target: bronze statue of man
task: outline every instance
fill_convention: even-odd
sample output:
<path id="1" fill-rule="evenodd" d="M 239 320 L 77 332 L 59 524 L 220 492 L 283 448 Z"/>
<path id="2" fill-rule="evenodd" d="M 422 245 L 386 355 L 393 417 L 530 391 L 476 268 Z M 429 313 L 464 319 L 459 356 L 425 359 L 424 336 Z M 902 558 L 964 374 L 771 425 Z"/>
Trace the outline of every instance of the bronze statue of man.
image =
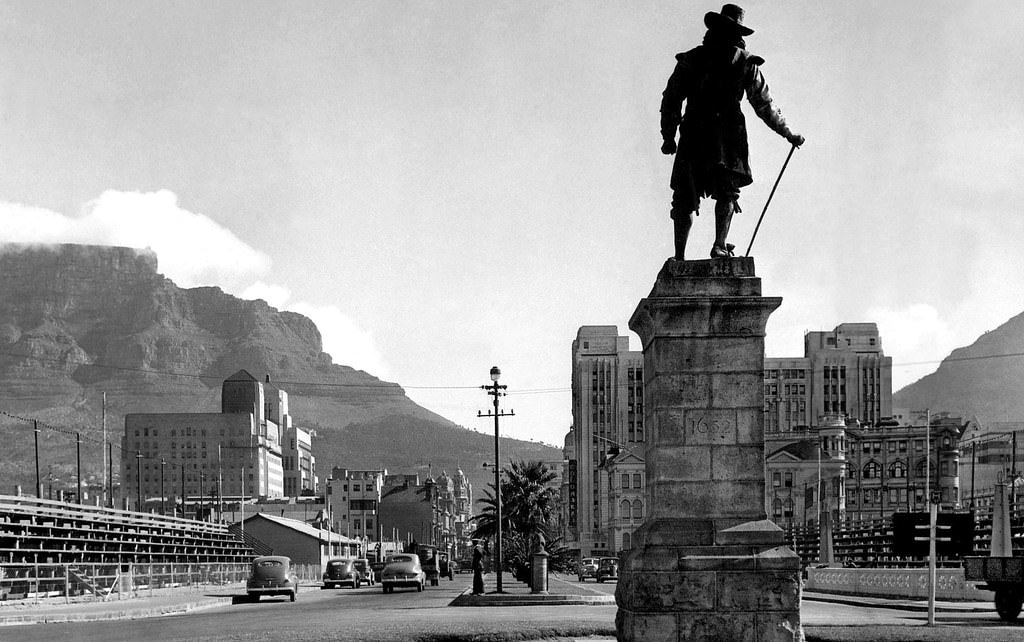
<path id="1" fill-rule="evenodd" d="M 711 258 L 732 256 L 733 245 L 726 242 L 733 214 L 740 211 L 738 200 L 740 189 L 752 182 L 748 153 L 747 133 L 740 103 L 744 94 L 758 116 L 773 130 L 799 148 L 805 138 L 790 131 L 778 109 L 773 106 L 768 87 L 760 68 L 765 60 L 746 51 L 743 38 L 754 32 L 743 24 L 744 11 L 736 5 L 726 3 L 720 13 L 708 12 L 704 19 L 707 30 L 702 45 L 676 56 L 677 63 L 664 91 L 661 106 L 662 153 L 676 155 L 671 176 L 672 200 L 671 216 L 674 222 L 675 259 L 683 260 L 687 239 L 701 198 L 711 196 L 715 201 L 715 241 L 711 251 Z M 678 151 L 675 137 L 678 129 L 679 134 Z M 684 100 L 686 104 L 685 113 L 681 113 Z"/>

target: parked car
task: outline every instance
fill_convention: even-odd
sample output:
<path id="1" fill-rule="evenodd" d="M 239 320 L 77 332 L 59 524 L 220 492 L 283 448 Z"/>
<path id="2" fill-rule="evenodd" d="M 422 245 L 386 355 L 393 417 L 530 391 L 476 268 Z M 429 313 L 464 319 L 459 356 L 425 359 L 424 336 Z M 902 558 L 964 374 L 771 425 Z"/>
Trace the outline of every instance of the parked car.
<path id="1" fill-rule="evenodd" d="M 252 561 L 250 576 L 247 581 L 246 591 L 250 600 L 257 601 L 262 595 L 287 595 L 293 603 L 296 599 L 298 588 L 298 581 L 296 577 L 291 571 L 291 559 L 285 556 L 259 556 Z"/>
<path id="2" fill-rule="evenodd" d="M 426 576 L 422 568 L 418 555 L 408 553 L 394 554 L 382 571 L 381 581 L 384 593 L 392 593 L 395 587 L 414 587 L 419 591 L 423 590 L 426 580 Z"/>
<path id="3" fill-rule="evenodd" d="M 582 558 L 579 568 L 579 582 L 584 582 L 587 577 L 596 578 L 597 576 L 597 558 Z"/>
<path id="4" fill-rule="evenodd" d="M 353 588 L 357 588 L 360 584 L 361 580 L 361 575 L 355 564 L 355 558 L 333 558 L 328 561 L 325 572 L 323 574 L 323 588 L 327 589 L 347 585 Z"/>
<path id="5" fill-rule="evenodd" d="M 365 558 L 359 558 L 354 561 L 354 565 L 360 574 L 360 584 L 364 583 L 368 585 L 375 585 L 375 575 L 369 560 Z"/>
<path id="6" fill-rule="evenodd" d="M 598 562 L 596 574 L 596 579 L 599 583 L 605 580 L 618 580 L 618 558 L 605 557 L 600 559 Z"/>

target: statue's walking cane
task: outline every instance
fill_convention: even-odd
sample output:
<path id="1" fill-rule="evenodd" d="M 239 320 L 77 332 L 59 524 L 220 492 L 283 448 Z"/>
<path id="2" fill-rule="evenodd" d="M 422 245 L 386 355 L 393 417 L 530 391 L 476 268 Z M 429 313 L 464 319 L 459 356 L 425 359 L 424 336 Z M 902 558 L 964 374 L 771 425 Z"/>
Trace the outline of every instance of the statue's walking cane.
<path id="1" fill-rule="evenodd" d="M 789 151 L 778 177 L 775 182 L 756 225 L 756 226 L 746 252 L 745 256 L 749 256 L 751 248 L 765 214 L 773 196 L 791 157 L 797 147 L 794 143 Z"/>

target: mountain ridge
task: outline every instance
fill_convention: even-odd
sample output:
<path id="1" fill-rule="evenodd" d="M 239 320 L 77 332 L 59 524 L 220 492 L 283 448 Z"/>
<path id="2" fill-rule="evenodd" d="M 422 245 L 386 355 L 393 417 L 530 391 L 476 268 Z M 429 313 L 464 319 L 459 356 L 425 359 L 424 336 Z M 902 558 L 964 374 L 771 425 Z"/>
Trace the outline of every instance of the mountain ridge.
<path id="1" fill-rule="evenodd" d="M 1024 378 L 1024 312 L 1013 317 L 997 327 L 984 333 L 969 345 L 954 349 L 941 362 L 935 371 L 894 393 L 894 406 L 905 408 L 929 408 L 968 418 L 974 417 L 983 423 L 997 421 L 1018 421 L 1024 418 L 1024 398 L 1016 389 L 1014 383 Z"/>
<path id="2" fill-rule="evenodd" d="M 98 475 L 104 391 L 108 433 L 121 435 L 124 414 L 142 412 L 220 412 L 220 382 L 243 367 L 261 380 L 266 376 L 288 393 L 296 425 L 318 428 L 314 446 L 321 481 L 334 466 L 361 468 L 362 462 L 387 461 L 398 471 L 417 466 L 414 456 L 425 457 L 440 468 L 454 469 L 460 462 L 487 461 L 486 436 L 462 427 L 410 400 L 400 385 L 336 362 L 322 350 L 322 337 L 314 322 L 301 314 L 275 309 L 262 300 L 242 300 L 211 286 L 182 289 L 160 273 L 154 252 L 132 248 L 63 244 L 59 245 L 0 245 L 0 435 L 7 443 L 8 482 L 30 487 L 34 484 L 32 429 L 14 417 L 31 417 L 64 430 L 46 430 L 40 460 L 66 478 L 77 458 L 67 433 L 80 432 L 86 439 L 83 479 Z M 530 458 L 561 459 L 557 449 L 515 440 L 502 440 L 507 452 Z M 393 447 L 396 453 L 376 457 L 370 435 Z M 474 484 L 486 482 L 487 476 L 468 466 L 465 472 Z M 444 445 L 433 452 L 431 443 Z"/>

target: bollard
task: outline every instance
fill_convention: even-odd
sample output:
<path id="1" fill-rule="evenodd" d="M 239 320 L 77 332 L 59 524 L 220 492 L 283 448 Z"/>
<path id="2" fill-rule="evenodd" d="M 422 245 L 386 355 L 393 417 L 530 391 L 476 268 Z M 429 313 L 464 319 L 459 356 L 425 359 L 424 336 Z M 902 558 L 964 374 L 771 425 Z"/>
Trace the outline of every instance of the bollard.
<path id="1" fill-rule="evenodd" d="M 542 550 L 531 555 L 531 593 L 548 595 L 548 554 Z"/>

